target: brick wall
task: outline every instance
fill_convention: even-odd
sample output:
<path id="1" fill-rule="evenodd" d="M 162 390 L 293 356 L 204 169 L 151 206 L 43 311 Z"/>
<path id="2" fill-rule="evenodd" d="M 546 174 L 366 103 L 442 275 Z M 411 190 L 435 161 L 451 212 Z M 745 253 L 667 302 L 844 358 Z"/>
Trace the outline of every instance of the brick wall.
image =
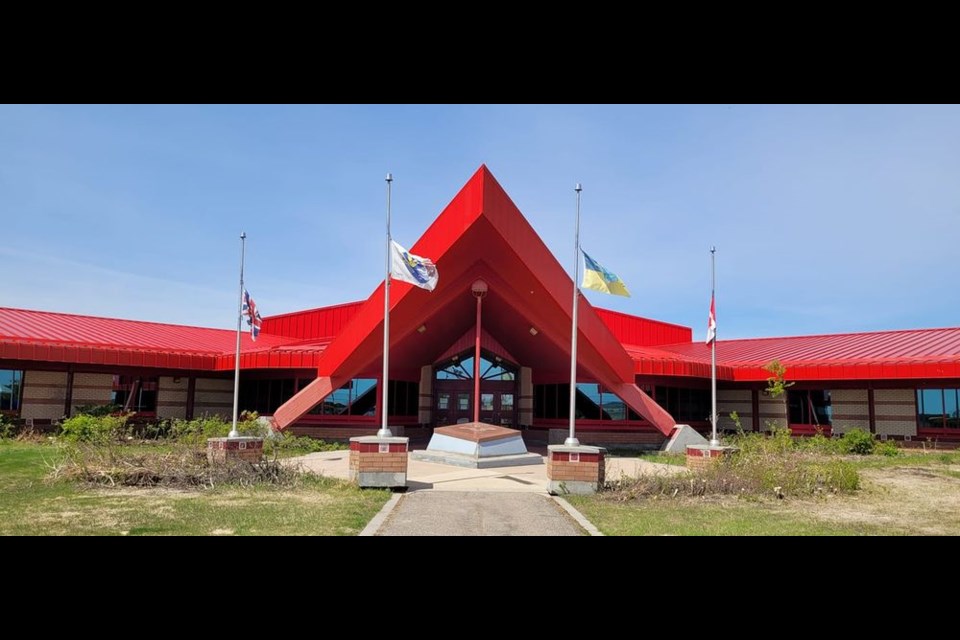
<path id="1" fill-rule="evenodd" d="M 869 416 L 868 393 L 866 389 L 840 389 L 831 391 L 832 421 L 832 432 L 837 433 L 843 433 L 855 428 L 859 428 L 865 431 L 869 431 Z"/>
<path id="2" fill-rule="evenodd" d="M 102 405 L 109 404 L 112 396 L 114 375 L 110 374 L 76 372 L 73 381 L 72 404 L 73 408 L 84 405 Z"/>
<path id="3" fill-rule="evenodd" d="M 532 369 L 529 367 L 521 367 L 519 374 L 520 392 L 518 400 L 518 420 L 520 425 L 525 426 L 529 426 L 533 424 L 533 396 Z"/>
<path id="4" fill-rule="evenodd" d="M 418 423 L 426 425 L 431 423 L 432 419 L 433 396 L 432 395 L 433 367 L 430 365 L 426 365 L 421 368 L 421 373 L 419 389 Z"/>
<path id="5" fill-rule="evenodd" d="M 196 378 L 195 387 L 194 413 L 195 417 L 218 415 L 224 417 L 232 417 L 233 395 L 233 379 Z"/>
<path id="6" fill-rule="evenodd" d="M 708 448 L 707 447 L 686 447 L 686 468 L 693 470 L 704 470 L 715 464 L 722 458 L 734 452 L 731 448 Z"/>
<path id="7" fill-rule="evenodd" d="M 408 462 L 407 444 L 389 444 L 389 453 L 378 453 L 378 446 L 376 443 L 369 445 L 351 441 L 349 457 L 349 471 L 352 478 L 361 473 L 399 473 L 406 474 Z"/>
<path id="8" fill-rule="evenodd" d="M 718 429 L 736 430 L 736 424 L 729 418 L 730 411 L 737 411 L 744 431 L 752 431 L 753 425 L 752 391 L 748 389 L 717 389 L 717 411 L 720 417 L 717 425 Z"/>
<path id="9" fill-rule="evenodd" d="M 579 461 L 572 461 L 570 453 L 549 451 L 547 458 L 547 477 L 552 481 L 559 482 L 570 481 L 602 484 L 605 480 L 605 453 L 576 453 L 571 455 L 579 457 Z"/>
<path id="10" fill-rule="evenodd" d="M 64 413 L 67 373 L 65 372 L 35 371 L 25 371 L 23 378 L 23 401 L 20 414 L 22 418 L 45 419 L 59 419 Z"/>
<path id="11" fill-rule="evenodd" d="M 783 428 L 787 426 L 788 422 L 787 406 L 786 402 L 787 394 L 785 393 L 778 397 L 765 396 L 762 392 L 759 395 L 759 422 L 761 431 L 765 431 L 769 430 L 767 422 L 776 422 L 779 427 Z"/>
<path id="12" fill-rule="evenodd" d="M 177 378 L 162 376 L 158 378 L 157 413 L 157 418 L 185 418 L 187 401 L 189 379 L 185 376 Z M 231 413 L 232 411 L 232 395 L 231 397 Z"/>
<path id="13" fill-rule="evenodd" d="M 916 406 L 915 389 L 874 389 L 874 400 L 876 427 L 877 434 L 903 436 L 907 435 L 916 436 Z"/>

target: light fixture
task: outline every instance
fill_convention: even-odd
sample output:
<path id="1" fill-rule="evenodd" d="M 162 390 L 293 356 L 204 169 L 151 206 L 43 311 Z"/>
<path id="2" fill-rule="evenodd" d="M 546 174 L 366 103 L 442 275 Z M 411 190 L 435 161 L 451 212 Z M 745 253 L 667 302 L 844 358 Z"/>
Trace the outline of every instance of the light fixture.
<path id="1" fill-rule="evenodd" d="M 536 336 L 538 334 L 538 330 L 534 327 L 531 326 L 529 330 L 529 331 L 532 336 Z"/>
<path id="2" fill-rule="evenodd" d="M 494 360 L 496 361 L 494 362 L 500 363 L 502 362 L 502 358 L 499 356 L 495 356 Z"/>
<path id="3" fill-rule="evenodd" d="M 421 334 L 423 334 L 426 330 L 426 326 L 425 324 L 421 324 L 417 329 L 417 332 Z"/>
<path id="4" fill-rule="evenodd" d="M 488 290 L 488 286 L 486 282 L 481 279 L 477 279 L 472 285 L 471 290 L 474 296 L 478 298 L 483 298 L 486 294 Z"/>

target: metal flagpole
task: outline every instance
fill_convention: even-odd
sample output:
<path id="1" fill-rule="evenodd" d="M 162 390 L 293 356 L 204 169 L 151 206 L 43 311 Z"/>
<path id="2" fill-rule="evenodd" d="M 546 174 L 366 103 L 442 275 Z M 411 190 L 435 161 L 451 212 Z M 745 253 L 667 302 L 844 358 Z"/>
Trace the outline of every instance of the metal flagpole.
<path id="1" fill-rule="evenodd" d="M 242 313 L 244 286 L 244 271 L 245 243 L 246 235 L 243 231 L 240 236 L 241 245 L 240 279 L 237 324 L 234 389 L 232 427 L 227 437 L 234 438 L 239 437 L 239 433 L 237 429 L 238 417 L 238 400 L 240 365 L 240 354 Z"/>
<path id="2" fill-rule="evenodd" d="M 381 438 L 393 436 L 388 425 L 388 377 L 389 355 L 389 304 L 391 275 L 391 255 L 392 251 L 390 227 L 391 209 L 391 192 L 392 174 L 388 173 L 385 178 L 387 185 L 386 245 L 384 293 L 384 320 L 383 351 L 382 389 L 381 410 L 381 426 L 376 435 Z"/>
<path id="3" fill-rule="evenodd" d="M 714 315 L 714 328 L 713 339 L 711 345 L 711 379 L 712 401 L 711 419 L 712 427 L 712 436 L 710 442 L 710 446 L 718 446 L 720 443 L 717 437 L 717 420 L 716 365 L 716 340 L 715 293 L 715 255 L 716 249 L 714 245 L 711 249 L 711 262 L 712 278 L 711 301 L 712 311 Z"/>
<path id="4" fill-rule="evenodd" d="M 575 435 L 575 411 L 576 389 L 577 343 L 578 319 L 579 275 L 580 250 L 579 241 L 580 207 L 582 186 L 577 182 L 575 189 L 577 196 L 577 205 L 575 239 L 575 264 L 573 276 L 573 298 L 572 321 L 571 352 L 569 411 L 569 435 L 563 443 L 568 446 L 579 446 L 579 442 Z"/>

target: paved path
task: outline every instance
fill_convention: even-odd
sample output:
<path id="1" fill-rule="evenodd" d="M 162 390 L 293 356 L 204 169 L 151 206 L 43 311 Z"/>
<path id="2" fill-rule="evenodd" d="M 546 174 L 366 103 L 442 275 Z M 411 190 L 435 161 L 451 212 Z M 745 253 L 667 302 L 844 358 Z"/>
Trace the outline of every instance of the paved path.
<path id="1" fill-rule="evenodd" d="M 410 459 L 408 465 L 408 486 L 410 492 L 425 491 L 530 492 L 546 495 L 546 464 L 514 466 L 489 469 L 472 469 Z M 314 453 L 290 461 L 301 464 L 307 469 L 326 476 L 347 479 L 349 475 L 349 450 Z M 623 475 L 635 476 L 641 473 L 683 473 L 684 467 L 649 462 L 638 458 L 625 458 L 609 457 L 606 462 L 606 479 L 617 480 Z"/>
<path id="2" fill-rule="evenodd" d="M 587 533 L 546 491 L 546 465 L 542 464 L 486 469 L 471 469 L 410 459 L 408 466 L 408 491 L 388 503 L 382 513 L 372 521 L 363 535 L 543 535 L 583 535 Z M 348 478 L 349 451 L 331 451 L 312 454 L 291 460 L 310 470 L 331 477 Z M 636 458 L 608 458 L 606 472 L 607 480 L 618 480 L 621 475 L 634 476 L 640 473 L 683 473 L 683 467 L 654 463 Z"/>
<path id="3" fill-rule="evenodd" d="M 417 491 L 403 496 L 375 535 L 394 536 L 574 536 L 586 534 L 583 529 L 549 497 L 528 492 L 489 492 Z"/>

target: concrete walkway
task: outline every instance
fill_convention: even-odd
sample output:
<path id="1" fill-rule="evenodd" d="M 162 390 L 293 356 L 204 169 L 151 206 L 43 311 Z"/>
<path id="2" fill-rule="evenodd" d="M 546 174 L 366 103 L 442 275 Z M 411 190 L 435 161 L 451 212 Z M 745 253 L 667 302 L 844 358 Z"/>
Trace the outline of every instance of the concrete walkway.
<path id="1" fill-rule="evenodd" d="M 547 495 L 546 489 L 547 481 L 545 464 L 505 467 L 490 469 L 473 469 L 409 459 L 407 476 L 409 492 L 425 491 L 492 492 L 529 492 Z M 655 473 L 661 474 L 683 473 L 684 467 L 650 462 L 639 458 L 627 458 L 609 457 L 606 461 L 606 476 L 608 480 L 618 480 L 622 475 L 633 476 Z M 326 476 L 345 479 L 349 477 L 348 471 L 349 451 L 321 452 L 291 459 L 291 462 L 301 464 L 307 469 Z"/>
<path id="2" fill-rule="evenodd" d="M 595 528 L 578 512 L 561 498 L 551 498 L 547 493 L 546 465 L 542 464 L 485 469 L 472 469 L 410 459 L 408 463 L 408 490 L 404 495 L 396 494 L 361 535 L 441 536 L 532 535 L 544 536 L 597 535 Z M 349 450 L 309 454 L 289 461 L 322 475 L 348 479 Z M 606 458 L 606 478 L 612 480 L 644 473 L 670 474 L 685 472 L 683 467 L 649 462 L 638 458 Z"/>
<path id="3" fill-rule="evenodd" d="M 549 497 L 528 492 L 498 492 L 418 491 L 403 497 L 374 535 L 387 536 L 573 536 L 584 535 L 584 530 Z"/>

